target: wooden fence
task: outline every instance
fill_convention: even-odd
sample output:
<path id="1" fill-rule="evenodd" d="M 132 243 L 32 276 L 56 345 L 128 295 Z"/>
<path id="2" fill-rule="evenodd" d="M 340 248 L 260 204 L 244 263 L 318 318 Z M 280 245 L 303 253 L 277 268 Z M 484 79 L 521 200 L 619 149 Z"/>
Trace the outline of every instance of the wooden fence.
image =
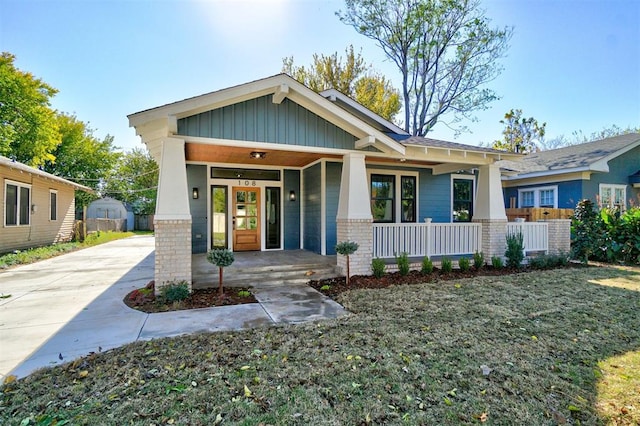
<path id="1" fill-rule="evenodd" d="M 557 219 L 570 219 L 573 215 L 573 209 L 543 208 L 509 208 L 505 210 L 509 222 L 513 222 L 519 218 L 523 218 L 527 222 L 534 222 L 542 220 Z"/>

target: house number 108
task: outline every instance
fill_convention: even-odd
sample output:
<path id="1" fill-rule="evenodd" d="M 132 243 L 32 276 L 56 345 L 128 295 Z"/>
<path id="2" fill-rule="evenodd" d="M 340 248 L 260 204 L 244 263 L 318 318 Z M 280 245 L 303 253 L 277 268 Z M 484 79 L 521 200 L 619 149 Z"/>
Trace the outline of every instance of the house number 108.
<path id="1" fill-rule="evenodd" d="M 250 186 L 254 187 L 256 186 L 256 182 L 255 180 L 251 181 L 249 180 L 245 180 L 244 182 L 244 186 Z M 238 183 L 238 185 L 243 185 L 242 180 L 239 180 Z"/>

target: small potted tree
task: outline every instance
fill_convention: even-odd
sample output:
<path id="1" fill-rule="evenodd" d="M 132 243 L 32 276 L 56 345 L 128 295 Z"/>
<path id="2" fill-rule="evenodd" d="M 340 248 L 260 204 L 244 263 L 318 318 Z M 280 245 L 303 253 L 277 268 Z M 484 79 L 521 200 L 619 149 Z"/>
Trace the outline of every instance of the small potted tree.
<path id="1" fill-rule="evenodd" d="M 207 252 L 207 260 L 211 263 L 215 265 L 219 268 L 219 297 L 222 299 L 224 295 L 223 292 L 223 268 L 229 266 L 233 263 L 235 259 L 233 254 L 234 253 L 227 249 L 213 249 Z"/>
<path id="2" fill-rule="evenodd" d="M 359 245 L 355 242 L 347 241 L 343 241 L 345 242 L 340 242 L 336 244 L 335 249 L 338 254 L 346 256 L 347 265 L 346 284 L 349 285 L 350 279 L 350 261 L 349 256 L 357 251 Z"/>

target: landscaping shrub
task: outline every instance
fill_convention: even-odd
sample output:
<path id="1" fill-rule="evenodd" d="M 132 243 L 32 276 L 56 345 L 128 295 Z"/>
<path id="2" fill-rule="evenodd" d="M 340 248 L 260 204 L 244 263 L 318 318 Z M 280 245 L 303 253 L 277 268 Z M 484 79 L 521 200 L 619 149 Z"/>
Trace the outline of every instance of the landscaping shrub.
<path id="1" fill-rule="evenodd" d="M 491 261 L 493 268 L 497 269 L 501 269 L 505 266 L 504 265 L 502 258 L 498 256 L 493 256 L 491 259 Z"/>
<path id="2" fill-rule="evenodd" d="M 545 255 L 539 255 L 541 256 L 537 256 L 531 257 L 529 259 L 529 264 L 531 268 L 538 269 L 545 269 L 549 267 L 549 256 Z"/>
<path id="3" fill-rule="evenodd" d="M 473 263 L 474 269 L 479 270 L 483 267 L 485 263 L 484 254 L 483 252 L 478 252 L 476 251 L 473 256 Z"/>
<path id="4" fill-rule="evenodd" d="M 408 253 L 404 252 L 399 255 L 401 256 L 396 256 L 396 260 L 398 267 L 398 268 L 400 275 L 405 276 L 409 274 L 410 268 Z"/>
<path id="5" fill-rule="evenodd" d="M 470 262 L 468 258 L 464 257 L 463 257 L 459 259 L 458 263 L 459 269 L 463 272 L 468 272 L 470 269 Z"/>
<path id="6" fill-rule="evenodd" d="M 451 259 L 447 257 L 443 257 L 441 261 L 441 269 L 443 273 L 451 273 L 453 269 L 452 263 Z"/>
<path id="7" fill-rule="evenodd" d="M 173 282 L 161 287 L 160 292 L 163 299 L 170 303 L 177 302 L 184 300 L 189 297 L 190 293 L 188 283 L 185 281 L 181 281 L 177 282 Z"/>
<path id="8" fill-rule="evenodd" d="M 379 258 L 376 258 L 372 260 L 372 270 L 373 274 L 376 278 L 380 278 L 385 274 L 386 268 L 386 264 L 384 260 Z"/>
<path id="9" fill-rule="evenodd" d="M 432 260 L 429 257 L 425 256 L 422 261 L 421 273 L 424 274 L 430 274 L 432 273 L 434 268 Z"/>
<path id="10" fill-rule="evenodd" d="M 520 232 L 512 234 L 506 235 L 506 240 L 507 248 L 505 252 L 505 256 L 507 260 L 506 265 L 511 268 L 519 268 L 521 264 L 524 259 L 524 251 L 523 234 Z"/>
<path id="11" fill-rule="evenodd" d="M 346 256 L 347 269 L 346 280 L 347 286 L 350 281 L 350 255 L 354 253 L 358 250 L 359 246 L 356 242 L 346 241 L 336 243 L 335 250 L 338 254 Z"/>
<path id="12" fill-rule="evenodd" d="M 224 267 L 230 266 L 235 260 L 234 253 L 227 249 L 213 249 L 207 252 L 207 258 L 208 262 L 216 265 L 219 269 L 219 295 L 221 299 L 223 296 L 223 271 Z"/>
<path id="13" fill-rule="evenodd" d="M 574 215 L 572 219 L 572 232 L 573 236 L 572 247 L 572 256 L 577 259 L 586 263 L 592 257 L 597 256 L 604 242 L 603 233 L 603 224 L 600 216 L 596 211 L 594 203 L 588 199 L 579 201 L 574 211 Z"/>

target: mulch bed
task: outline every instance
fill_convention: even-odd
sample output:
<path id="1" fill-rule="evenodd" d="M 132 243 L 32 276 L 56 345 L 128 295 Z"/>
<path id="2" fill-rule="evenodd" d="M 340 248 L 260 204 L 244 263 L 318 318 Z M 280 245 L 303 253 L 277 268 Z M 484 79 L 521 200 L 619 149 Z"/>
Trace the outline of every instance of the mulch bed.
<path id="1" fill-rule="evenodd" d="M 251 292 L 249 287 L 223 287 L 223 298 L 219 297 L 219 288 L 194 289 L 189 296 L 189 297 L 179 302 L 167 303 L 159 297 L 155 297 L 153 290 L 154 283 L 152 280 L 147 286 L 142 289 L 137 289 L 126 295 L 123 301 L 128 306 L 133 309 L 148 313 L 153 313 L 203 308 L 219 306 L 225 306 L 252 303 L 257 303 L 257 301 Z M 242 294 L 246 292 L 250 294 Z"/>
<path id="2" fill-rule="evenodd" d="M 396 285 L 406 285 L 440 281 L 445 281 L 456 280 L 481 276 L 500 276 L 534 271 L 535 270 L 527 266 L 519 269 L 505 268 L 496 269 L 491 266 L 486 266 L 479 270 L 472 269 L 468 271 L 464 272 L 457 270 L 447 273 L 435 268 L 431 274 L 424 274 L 417 270 L 410 271 L 407 275 L 403 276 L 398 272 L 386 273 L 381 278 L 377 278 L 371 275 L 356 275 L 351 277 L 349 285 L 346 284 L 346 277 L 341 277 L 319 280 L 311 280 L 308 284 L 316 290 L 333 299 L 343 292 L 358 289 L 367 289 L 384 288 Z M 565 266 L 566 268 L 575 267 L 580 267 L 580 264 L 571 263 Z"/>

